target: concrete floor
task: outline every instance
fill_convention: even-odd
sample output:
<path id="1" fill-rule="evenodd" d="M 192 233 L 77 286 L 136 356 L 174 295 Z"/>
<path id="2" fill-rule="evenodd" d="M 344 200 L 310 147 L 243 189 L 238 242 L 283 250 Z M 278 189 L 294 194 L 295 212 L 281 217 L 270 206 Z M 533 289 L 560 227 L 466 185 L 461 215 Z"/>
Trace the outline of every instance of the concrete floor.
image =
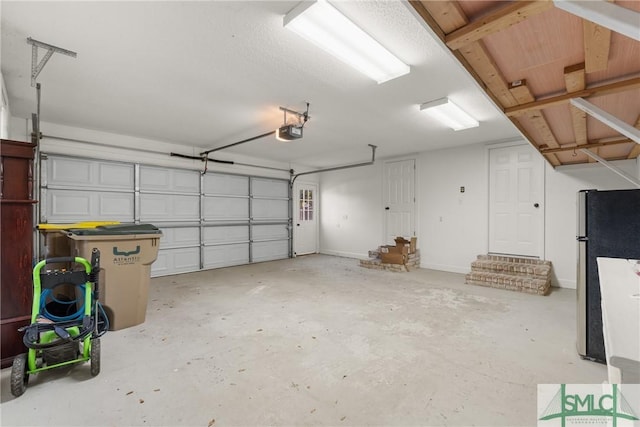
<path id="1" fill-rule="evenodd" d="M 405 274 L 363 269 L 354 259 L 315 255 L 294 259 L 152 279 L 146 323 L 107 334 L 102 339 L 102 374 L 92 379 L 88 364 L 32 376 L 24 396 L 14 399 L 9 392 L 9 369 L 2 370 L 1 425 L 64 426 L 159 426 L 348 425 L 511 426 L 536 424 L 537 383 L 601 383 L 607 379 L 606 367 L 579 359 L 575 350 L 575 291 L 560 288 L 543 297 L 464 284 L 464 275 L 420 269 Z"/>

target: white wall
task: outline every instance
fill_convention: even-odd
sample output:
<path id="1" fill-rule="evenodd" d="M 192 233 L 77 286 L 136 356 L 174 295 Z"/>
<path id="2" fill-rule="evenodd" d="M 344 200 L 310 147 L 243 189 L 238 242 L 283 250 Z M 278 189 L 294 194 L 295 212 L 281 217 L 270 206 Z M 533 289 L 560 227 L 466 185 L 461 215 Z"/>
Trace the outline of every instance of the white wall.
<path id="1" fill-rule="evenodd" d="M 488 250 L 488 151 L 485 145 L 479 145 L 425 152 L 417 155 L 416 199 L 418 247 L 421 251 L 421 267 L 461 273 L 469 272 L 471 262 L 480 254 L 486 254 Z M 384 220 L 382 201 L 382 159 L 373 166 L 322 174 L 320 181 L 320 194 L 322 206 L 320 217 L 320 253 L 356 257 L 367 257 L 367 251 L 383 244 Z M 554 274 L 552 285 L 575 289 L 576 276 L 576 192 L 582 189 L 620 189 L 633 188 L 631 184 L 600 164 L 559 167 L 555 170 L 545 163 L 545 258 L 552 261 Z M 631 175 L 640 177 L 640 169 L 635 160 L 611 162 Z M 465 193 L 460 193 L 460 186 L 465 186 Z"/>
<path id="2" fill-rule="evenodd" d="M 0 134 L 0 138 L 4 139 L 8 139 L 10 134 L 10 120 L 11 116 L 10 112 L 9 99 L 4 80 L 1 71 L 0 73 Z"/>
<path id="3" fill-rule="evenodd" d="M 382 162 L 378 161 L 373 165 L 320 174 L 320 252 L 325 254 L 361 258 L 366 258 L 369 250 L 377 248 L 381 244 L 383 237 L 383 214 L 384 210 L 382 204 Z"/>
<path id="4" fill-rule="evenodd" d="M 417 200 L 420 207 L 418 245 L 421 251 L 421 267 L 463 273 L 469 272 L 471 262 L 480 254 L 487 253 L 488 235 L 488 196 L 487 151 L 484 145 L 478 145 L 421 153 L 419 159 Z M 460 193 L 460 186 L 465 186 L 465 193 Z"/>

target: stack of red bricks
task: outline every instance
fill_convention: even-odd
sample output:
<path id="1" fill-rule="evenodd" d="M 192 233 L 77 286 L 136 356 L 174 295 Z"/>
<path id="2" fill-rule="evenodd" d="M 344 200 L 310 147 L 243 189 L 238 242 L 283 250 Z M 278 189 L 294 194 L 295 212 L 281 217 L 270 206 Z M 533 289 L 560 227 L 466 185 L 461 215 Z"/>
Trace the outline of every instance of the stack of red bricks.
<path id="1" fill-rule="evenodd" d="M 360 266 L 367 268 L 397 272 L 407 272 L 412 268 L 419 268 L 420 264 L 420 254 L 417 248 L 417 240 L 414 236 L 409 240 L 402 237 L 395 238 L 396 245 L 379 246 L 376 250 L 369 251 L 369 258 L 365 260 L 360 260 Z"/>
<path id="2" fill-rule="evenodd" d="M 551 280 L 551 262 L 546 260 L 488 255 L 479 255 L 477 259 L 471 263 L 471 272 L 466 275 L 466 283 L 490 287 L 499 288 L 541 295 L 546 295 L 549 291 Z"/>

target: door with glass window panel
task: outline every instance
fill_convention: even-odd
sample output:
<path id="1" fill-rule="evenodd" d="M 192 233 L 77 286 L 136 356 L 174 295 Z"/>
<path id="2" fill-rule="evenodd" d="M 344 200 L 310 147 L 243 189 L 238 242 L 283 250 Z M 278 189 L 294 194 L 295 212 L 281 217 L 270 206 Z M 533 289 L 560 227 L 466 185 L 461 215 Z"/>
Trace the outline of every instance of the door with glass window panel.
<path id="1" fill-rule="evenodd" d="M 317 217 L 318 211 L 317 188 L 317 184 L 311 183 L 298 183 L 294 193 L 297 197 L 296 205 L 296 211 L 294 214 L 295 227 L 294 242 L 294 250 L 296 255 L 303 255 L 318 252 L 317 243 L 318 226 Z"/>

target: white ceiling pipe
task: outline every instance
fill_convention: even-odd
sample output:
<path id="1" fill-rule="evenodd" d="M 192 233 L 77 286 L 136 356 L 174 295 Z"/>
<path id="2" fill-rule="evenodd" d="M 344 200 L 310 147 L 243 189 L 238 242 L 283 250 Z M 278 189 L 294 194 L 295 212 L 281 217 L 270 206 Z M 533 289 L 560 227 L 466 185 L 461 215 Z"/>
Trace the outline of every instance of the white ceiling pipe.
<path id="1" fill-rule="evenodd" d="M 554 0 L 554 5 L 558 8 L 587 20 L 633 39 L 640 41 L 640 13 L 604 0 L 589 1 L 569 0 Z"/>
<path id="2" fill-rule="evenodd" d="M 580 151 L 602 164 L 604 166 L 612 171 L 624 179 L 628 181 L 640 189 L 640 181 L 633 177 L 629 175 L 622 170 L 613 165 L 612 164 L 588 149 L 581 149 Z"/>
<path id="3" fill-rule="evenodd" d="M 640 130 L 630 125 L 582 98 L 574 98 L 569 102 L 574 106 L 585 112 L 596 119 L 631 139 L 640 145 Z"/>

